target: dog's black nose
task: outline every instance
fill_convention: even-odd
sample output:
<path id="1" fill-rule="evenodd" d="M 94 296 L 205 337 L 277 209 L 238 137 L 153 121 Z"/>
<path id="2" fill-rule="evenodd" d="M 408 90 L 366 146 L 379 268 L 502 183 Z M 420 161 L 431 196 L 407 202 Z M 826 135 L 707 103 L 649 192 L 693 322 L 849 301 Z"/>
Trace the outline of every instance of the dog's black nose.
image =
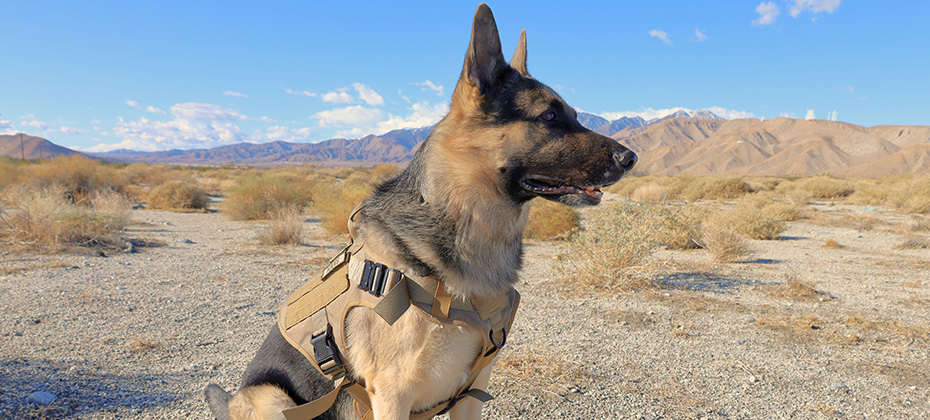
<path id="1" fill-rule="evenodd" d="M 627 149 L 620 152 L 616 152 L 613 156 L 615 161 L 624 172 L 627 172 L 632 169 L 635 165 L 638 159 L 635 153 Z"/>

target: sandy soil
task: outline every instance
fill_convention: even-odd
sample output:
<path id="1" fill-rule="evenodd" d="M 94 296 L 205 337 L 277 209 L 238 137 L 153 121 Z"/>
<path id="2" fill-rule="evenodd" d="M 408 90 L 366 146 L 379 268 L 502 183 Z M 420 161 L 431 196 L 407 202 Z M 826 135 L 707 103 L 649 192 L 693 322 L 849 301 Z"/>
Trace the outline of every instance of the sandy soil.
<path id="1" fill-rule="evenodd" d="M 752 241 L 753 256 L 741 263 L 710 266 L 703 251 L 658 253 L 657 261 L 678 261 L 681 267 L 660 276 L 659 287 L 646 287 L 613 296 L 571 293 L 553 266 L 553 258 L 563 251 L 560 244 L 529 242 L 521 284 L 522 306 L 490 391 L 498 398 L 486 405 L 485 418 L 636 419 L 723 418 L 741 419 L 848 418 L 879 419 L 930 418 L 930 250 L 895 250 L 902 237 L 887 225 L 864 231 L 794 222 L 780 241 Z M 311 218 L 306 246 L 260 247 L 253 238 L 262 224 L 229 221 L 217 213 L 180 213 L 140 210 L 126 235 L 165 243 L 133 253 L 35 255 L 11 252 L 0 254 L 0 419 L 30 417 L 208 419 L 201 389 L 211 381 L 233 390 L 247 362 L 271 326 L 281 301 L 342 246 L 338 239 L 327 237 Z M 904 215 L 858 207 L 821 205 L 822 212 L 867 214 L 897 226 L 908 221 Z M 770 292 L 791 277 L 814 284 L 818 293 L 806 298 L 779 297 Z M 37 390 L 57 397 L 46 407 L 27 400 Z M 834 250 L 820 246 L 829 238 L 845 246 Z"/>

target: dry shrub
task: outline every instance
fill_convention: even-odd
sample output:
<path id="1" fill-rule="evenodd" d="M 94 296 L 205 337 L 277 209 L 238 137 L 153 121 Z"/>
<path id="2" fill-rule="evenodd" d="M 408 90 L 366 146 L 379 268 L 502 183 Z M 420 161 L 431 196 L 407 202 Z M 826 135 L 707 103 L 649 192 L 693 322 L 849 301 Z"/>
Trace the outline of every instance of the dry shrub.
<path id="1" fill-rule="evenodd" d="M 907 230 L 914 232 L 930 232 L 930 217 L 921 217 L 916 215 L 912 216 L 914 223 L 908 225 Z"/>
<path id="2" fill-rule="evenodd" d="M 532 202 L 526 227 L 524 231 L 524 237 L 529 239 L 544 240 L 564 240 L 569 239 L 574 232 L 578 230 L 580 222 L 580 218 L 577 212 L 568 206 L 543 199 L 539 199 Z"/>
<path id="3" fill-rule="evenodd" d="M 345 181 L 334 183 L 318 183 L 313 185 L 313 195 L 315 199 L 312 208 L 319 213 L 322 226 L 330 232 L 342 234 L 348 233 L 347 222 L 351 213 L 357 205 L 371 193 L 372 187 L 369 182 L 370 178 L 349 175 Z"/>
<path id="4" fill-rule="evenodd" d="M 260 230 L 257 237 L 260 244 L 267 245 L 298 245 L 302 243 L 304 232 L 303 228 L 304 218 L 300 211 L 295 208 L 287 208 L 278 212 L 272 217 L 271 221 Z"/>
<path id="5" fill-rule="evenodd" d="M 605 292 L 628 289 L 642 284 L 642 277 L 636 275 L 644 260 L 662 244 L 656 232 L 661 230 L 662 219 L 666 216 L 667 211 L 661 205 L 631 201 L 625 201 L 614 204 L 610 204 L 598 209 L 586 221 L 582 230 L 572 237 L 560 258 L 564 263 L 557 266 L 570 286 Z"/>
<path id="6" fill-rule="evenodd" d="M 147 195 L 148 207 L 152 209 L 181 210 L 206 209 L 209 200 L 205 192 L 195 184 L 191 179 L 186 180 L 174 180 L 166 182 L 152 189 Z"/>
<path id="7" fill-rule="evenodd" d="M 371 182 L 375 184 L 382 182 L 388 179 L 393 177 L 399 173 L 400 169 L 396 164 L 385 163 L 377 165 L 371 168 L 371 175 L 370 173 Z"/>
<path id="8" fill-rule="evenodd" d="M 734 262 L 749 255 L 750 251 L 748 245 L 731 223 L 730 218 L 720 213 L 718 213 L 704 220 L 701 229 L 700 245 L 710 253 L 714 261 L 721 262 Z"/>
<path id="9" fill-rule="evenodd" d="M 746 195 L 740 198 L 737 202 L 740 209 L 747 212 L 756 212 L 767 218 L 779 221 L 794 221 L 801 217 L 802 211 L 799 205 L 795 204 L 779 202 L 775 200 L 775 195 L 771 192 L 766 191 Z"/>
<path id="10" fill-rule="evenodd" d="M 696 200 L 700 199 L 711 200 L 729 200 L 738 198 L 751 192 L 751 189 L 748 183 L 738 177 L 704 177 L 695 182 L 690 183 L 681 194 L 682 198 L 688 200 Z"/>
<path id="11" fill-rule="evenodd" d="M 123 196 L 114 192 L 98 192 L 88 199 L 90 206 L 76 205 L 67 200 L 61 188 L 49 187 L 36 190 L 24 189 L 19 195 L 9 212 L 0 214 L 0 239 L 7 243 L 21 245 L 53 251 L 60 251 L 69 246 L 93 246 L 116 247 L 122 244 L 119 234 L 131 221 L 131 202 Z"/>
<path id="12" fill-rule="evenodd" d="M 709 216 L 710 211 L 702 207 L 691 205 L 682 205 L 677 210 L 667 212 L 664 217 L 657 220 L 661 222 L 660 228 L 656 233 L 660 242 L 669 249 L 678 250 L 696 249 L 701 248 L 703 243 L 702 236 L 702 223 Z"/>
<path id="13" fill-rule="evenodd" d="M 658 202 L 665 201 L 668 195 L 666 188 L 655 183 L 648 183 L 637 188 L 633 191 L 630 197 L 636 200 L 650 202 Z"/>
<path id="14" fill-rule="evenodd" d="M 776 190 L 783 193 L 788 193 L 793 190 L 801 190 L 809 193 L 811 197 L 816 199 L 835 200 L 841 199 L 850 196 L 855 190 L 855 186 L 853 182 L 843 179 L 838 179 L 825 176 L 814 176 L 816 177 L 802 178 L 791 181 L 787 181 L 779 184 Z"/>
<path id="15" fill-rule="evenodd" d="M 762 240 L 773 240 L 778 239 L 780 235 L 788 226 L 782 221 L 770 216 L 764 214 L 762 210 L 756 209 L 749 206 L 741 205 L 732 211 L 724 213 L 724 217 L 729 220 L 729 224 L 737 230 L 753 239 Z"/>
<path id="16" fill-rule="evenodd" d="M 259 175 L 261 176 L 245 176 L 239 179 L 236 185 L 230 189 L 229 194 L 223 205 L 224 212 L 233 220 L 263 220 L 271 217 L 282 209 L 289 208 L 304 209 L 309 203 L 312 195 L 310 186 L 301 179 L 287 177 Z"/>
<path id="17" fill-rule="evenodd" d="M 855 187 L 856 191 L 849 197 L 847 201 L 858 204 L 879 204 L 892 206 L 907 213 L 916 214 L 930 214 L 930 176 L 914 178 L 908 174 L 877 179 L 858 180 Z"/>
<path id="18" fill-rule="evenodd" d="M 112 191 L 123 192 L 127 184 L 125 177 L 113 166 L 105 164 L 100 161 L 86 158 L 79 155 L 60 155 L 33 165 L 27 166 L 28 170 L 25 176 L 35 188 L 46 188 L 58 186 L 71 194 L 75 203 L 88 205 L 92 195 L 99 191 Z"/>
<path id="19" fill-rule="evenodd" d="M 825 243 L 821 245 L 821 247 L 835 249 L 841 249 L 845 247 L 833 239 L 828 239 Z"/>
<path id="20" fill-rule="evenodd" d="M 771 285 L 762 285 L 757 287 L 758 290 L 769 296 L 777 298 L 801 301 L 821 301 L 829 299 L 829 295 L 816 289 L 816 284 L 805 281 L 793 275 L 789 275 L 783 283 Z"/>
<path id="21" fill-rule="evenodd" d="M 14 159 L 4 156 L 0 156 L 0 191 L 7 186 L 20 182 L 24 170 L 23 168 L 26 162 Z"/>

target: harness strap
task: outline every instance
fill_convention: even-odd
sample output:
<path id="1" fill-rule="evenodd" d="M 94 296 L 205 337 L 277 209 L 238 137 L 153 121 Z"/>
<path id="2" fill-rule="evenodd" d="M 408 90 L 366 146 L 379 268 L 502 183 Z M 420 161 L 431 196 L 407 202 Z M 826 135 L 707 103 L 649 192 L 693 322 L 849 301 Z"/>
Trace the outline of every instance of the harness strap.
<path id="1" fill-rule="evenodd" d="M 327 411 L 335 402 L 338 395 L 341 389 L 352 383 L 344 376 L 336 380 L 332 391 L 317 399 L 299 406 L 283 410 L 282 412 L 287 420 L 300 420 L 313 419 Z"/>

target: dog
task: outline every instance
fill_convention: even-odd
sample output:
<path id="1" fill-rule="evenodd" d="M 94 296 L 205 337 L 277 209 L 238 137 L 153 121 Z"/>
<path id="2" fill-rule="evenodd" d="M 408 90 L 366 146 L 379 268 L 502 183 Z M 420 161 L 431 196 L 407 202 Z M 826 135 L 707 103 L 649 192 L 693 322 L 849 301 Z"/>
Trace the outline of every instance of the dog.
<path id="1" fill-rule="evenodd" d="M 434 128 L 405 169 L 376 188 L 354 215 L 353 243 L 364 244 L 369 256 L 410 276 L 434 276 L 454 300 L 493 298 L 512 289 L 522 263 L 522 235 L 528 217 L 529 201 L 538 197 L 573 206 L 597 205 L 602 197 L 599 188 L 615 183 L 636 164 L 637 155 L 615 141 L 582 127 L 575 111 L 554 90 L 530 76 L 527 65 L 525 29 L 509 64 L 503 57 L 496 23 L 489 7 L 483 3 L 477 9 L 461 74 L 453 93 L 449 112 Z M 453 398 L 468 378 L 485 337 L 469 328 L 439 324 L 430 320 L 427 312 L 408 309 L 391 326 L 368 308 L 355 307 L 345 317 L 346 356 L 350 379 L 364 386 L 370 406 L 367 417 L 376 420 L 407 419 Z M 284 338 L 276 325 L 244 372 L 240 389 L 233 397 L 213 383 L 206 390 L 207 402 L 217 419 L 284 419 L 282 411 L 313 400 L 333 390 L 333 382 Z M 333 405 L 319 419 L 358 419 L 352 397 L 340 391 Z M 452 420 L 480 419 L 482 403 L 475 398 L 462 398 L 448 412 Z M 486 391 L 492 367 L 482 368 L 471 388 Z"/>

